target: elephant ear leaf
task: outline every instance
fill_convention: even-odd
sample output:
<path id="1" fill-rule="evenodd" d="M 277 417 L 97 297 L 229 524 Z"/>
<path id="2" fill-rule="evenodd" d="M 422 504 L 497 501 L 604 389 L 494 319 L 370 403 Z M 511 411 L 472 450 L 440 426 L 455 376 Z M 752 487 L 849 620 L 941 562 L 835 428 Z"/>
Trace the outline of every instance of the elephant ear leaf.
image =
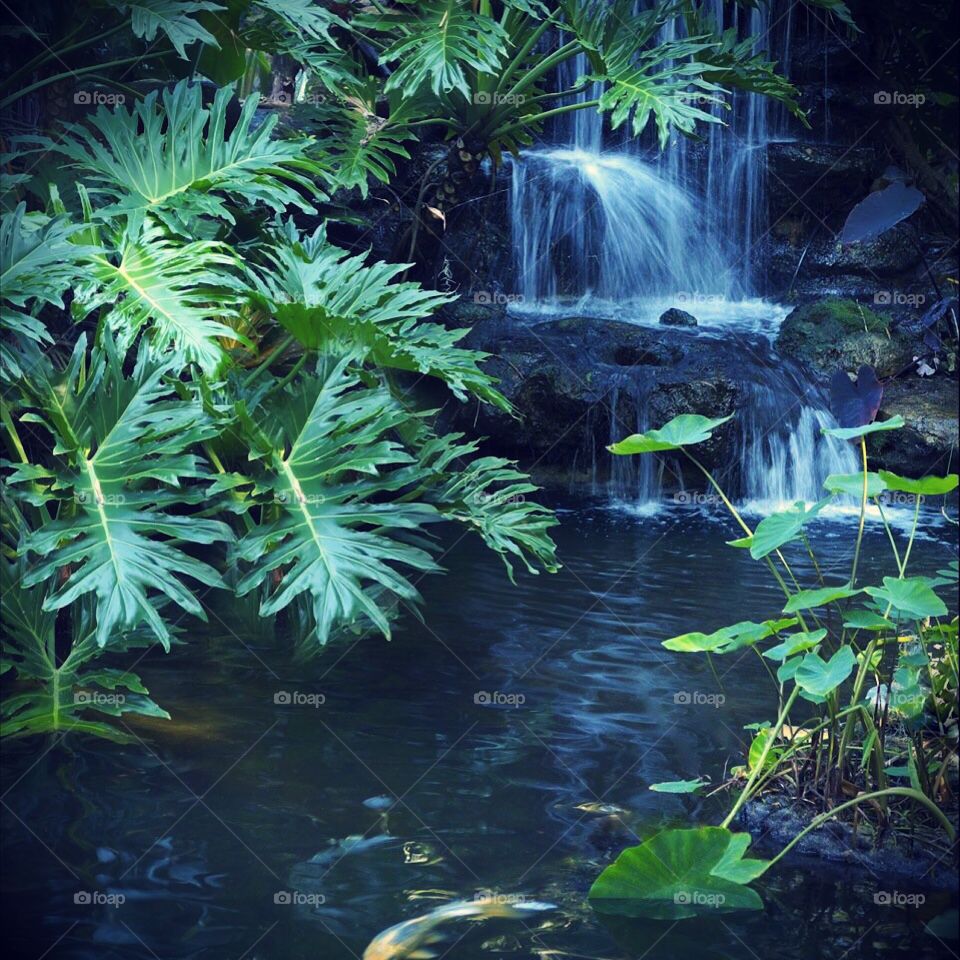
<path id="1" fill-rule="evenodd" d="M 747 884 L 761 875 L 769 864 L 765 861 L 743 858 L 751 839 L 748 833 L 735 834 L 722 827 L 701 827 L 689 829 L 668 829 L 621 853 L 617 860 L 602 872 L 589 891 L 590 903 L 599 912 L 630 916 L 677 920 L 705 913 L 762 909 L 762 899 Z"/>
<path id="2" fill-rule="evenodd" d="M 840 241 L 844 244 L 867 241 L 879 236 L 916 212 L 925 200 L 923 193 L 915 188 L 907 185 L 900 181 L 895 181 L 885 188 L 870 194 L 853 208 L 845 221 L 841 234 Z"/>
<path id="3" fill-rule="evenodd" d="M 662 427 L 642 434 L 634 434 L 608 447 L 611 452 L 620 455 L 626 455 L 668 451 L 703 442 L 711 438 L 713 430 L 730 420 L 731 416 L 712 419 L 696 414 L 680 414 Z"/>
<path id="4" fill-rule="evenodd" d="M 190 516 L 184 509 L 193 499 L 180 485 L 182 479 L 203 477 L 202 463 L 189 449 L 213 434 L 199 401 L 180 399 L 165 381 L 166 368 L 150 371 L 142 361 L 130 377 L 123 376 L 122 363 L 108 341 L 106 351 L 94 350 L 86 377 L 82 375 L 86 343 L 82 337 L 65 375 L 37 379 L 32 408 L 22 419 L 42 424 L 54 437 L 57 463 L 24 497 L 58 505 L 59 516 L 27 534 L 23 547 L 40 558 L 23 580 L 26 587 L 57 580 L 59 584 L 43 604 L 46 610 L 58 610 L 89 594 L 96 598 L 95 639 L 101 647 L 121 632 L 145 624 L 166 648 L 172 636 L 160 602 L 168 600 L 186 612 L 204 618 L 203 608 L 186 584 L 191 579 L 208 587 L 223 586 L 219 572 L 184 549 L 182 543 L 207 544 L 232 538 L 225 523 Z M 37 480 L 38 471 L 27 463 L 13 472 L 11 484 Z"/>
<path id="5" fill-rule="evenodd" d="M 831 381 L 831 406 L 835 417 L 841 428 L 856 428 L 872 423 L 878 413 L 883 396 L 883 386 L 879 381 L 873 368 L 863 364 L 859 369 L 856 380 L 852 381 L 844 370 L 837 370 Z"/>

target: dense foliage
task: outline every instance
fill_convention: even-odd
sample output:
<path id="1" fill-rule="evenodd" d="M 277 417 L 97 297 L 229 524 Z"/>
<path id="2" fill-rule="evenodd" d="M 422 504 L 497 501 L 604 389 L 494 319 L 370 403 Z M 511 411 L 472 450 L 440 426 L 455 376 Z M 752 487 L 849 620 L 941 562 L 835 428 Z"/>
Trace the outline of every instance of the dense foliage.
<path id="1" fill-rule="evenodd" d="M 101 716 L 133 710 L 162 713 L 121 656 L 133 647 L 178 643 L 187 617 L 201 617 L 217 590 L 256 598 L 261 617 L 279 620 L 305 651 L 346 632 L 390 634 L 391 619 L 418 602 L 417 581 L 440 567 L 432 526 L 446 520 L 476 534 L 511 567 L 556 569 L 550 512 L 528 499 L 535 486 L 507 460 L 480 455 L 476 441 L 440 430 L 420 387 L 424 378 L 444 384 L 452 398 L 508 407 L 477 353 L 457 345 L 466 331 L 448 329 L 432 317 L 450 298 L 400 278 L 407 266 L 372 263 L 331 243 L 325 225 L 343 209 L 333 198 L 390 179 L 414 138 L 437 129 L 452 143 L 450 175 L 469 176 L 480 159 L 527 145 L 552 115 L 597 108 L 637 135 L 654 126 L 660 142 L 720 119 L 703 105 L 721 104 L 733 87 L 762 92 L 798 109 L 790 86 L 730 33 L 719 35 L 697 2 L 657 3 L 638 15 L 629 3 L 443 0 L 317 4 L 302 0 L 143 0 L 80 4 L 68 22 L 57 4 L 34 4 L 11 31 L 2 96 L 5 142 L 1 250 L 3 290 L 3 424 L 8 453 L 3 519 L 8 645 L 4 668 L 18 681 L 4 708 L 8 735 L 72 728 L 121 737 Z M 545 77 L 576 57 L 587 67 L 548 92 Z M 277 136 L 277 114 L 298 104 L 306 119 Z M 846 19 L 846 6 L 833 0 L 810 0 Z M 600 97 L 579 96 L 593 83 Z"/>
<path id="2" fill-rule="evenodd" d="M 678 919 L 693 916 L 705 909 L 759 909 L 763 902 L 748 885 L 827 819 L 855 809 L 875 838 L 890 826 L 916 831 L 925 818 L 955 842 L 956 830 L 941 808 L 953 801 L 949 768 L 957 753 L 958 713 L 958 623 L 939 594 L 955 593 L 959 567 L 956 560 L 933 576 L 907 575 L 923 498 L 947 495 L 958 488 L 958 474 L 909 479 L 887 471 L 869 471 L 866 436 L 905 426 L 901 416 L 874 422 L 879 402 L 862 395 L 851 403 L 848 374 L 839 372 L 844 388 L 833 392 L 840 425 L 823 432 L 858 445 L 864 466 L 860 474 L 830 475 L 825 482 L 826 497 L 812 506 L 799 502 L 750 526 L 714 478 L 687 448 L 706 441 L 727 420 L 684 414 L 658 429 L 626 438 L 609 449 L 622 456 L 679 451 L 704 473 L 744 535 L 728 543 L 766 565 L 784 595 L 784 607 L 766 619 L 741 621 L 709 633 L 694 631 L 662 641 L 665 648 L 676 653 L 723 657 L 751 650 L 765 666 L 778 702 L 777 716 L 748 725 L 751 737 L 744 764 L 731 769 L 736 798 L 720 826 L 666 830 L 624 853 L 597 878 L 589 896 L 605 912 Z M 746 804 L 769 791 L 811 807 L 818 814 L 770 861 L 744 859 L 751 835 L 729 831 Z M 807 532 L 810 523 L 832 500 L 856 494 L 861 511 L 848 578 L 828 583 Z M 859 577 L 862 537 L 868 504 L 877 512 L 892 547 L 892 574 L 865 586 Z M 906 544 L 899 547 L 882 507 L 882 496 L 889 491 L 913 499 L 913 522 Z M 815 585 L 802 586 L 789 553 L 795 545 L 808 555 L 817 577 Z M 650 789 L 671 793 L 702 793 L 709 781 L 700 779 L 657 784 Z M 877 384 L 875 372 L 863 367 L 857 380 Z"/>

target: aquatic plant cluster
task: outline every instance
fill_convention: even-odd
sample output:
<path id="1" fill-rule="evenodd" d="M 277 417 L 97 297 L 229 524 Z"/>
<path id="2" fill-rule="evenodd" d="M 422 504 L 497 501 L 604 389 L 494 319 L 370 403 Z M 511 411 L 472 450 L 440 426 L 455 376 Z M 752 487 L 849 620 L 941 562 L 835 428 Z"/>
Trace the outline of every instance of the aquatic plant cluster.
<path id="1" fill-rule="evenodd" d="M 688 448 L 704 442 L 729 419 L 682 414 L 660 428 L 627 437 L 609 448 L 616 455 L 637 456 L 679 451 L 700 469 L 745 535 L 728 543 L 766 565 L 784 595 L 784 606 L 775 619 L 741 621 L 708 633 L 693 631 L 663 641 L 664 648 L 677 653 L 720 657 L 750 649 L 769 672 L 779 703 L 777 717 L 755 721 L 745 764 L 730 771 L 736 797 L 720 826 L 666 830 L 624 852 L 594 883 L 589 896 L 602 911 L 663 918 L 689 918 L 704 909 L 758 909 L 763 903 L 749 885 L 825 821 L 856 809 L 875 836 L 891 827 L 912 831 L 925 819 L 956 843 L 956 828 L 941 806 L 953 800 L 949 766 L 956 754 L 958 649 L 957 624 L 938 592 L 956 592 L 958 561 L 932 576 L 907 575 L 923 498 L 947 495 L 958 488 L 958 474 L 910 479 L 885 470 L 869 471 L 867 436 L 905 426 L 900 416 L 874 421 L 879 401 L 875 372 L 864 366 L 853 385 L 841 370 L 834 383 L 834 406 L 841 426 L 823 428 L 826 435 L 859 445 L 863 465 L 861 473 L 829 475 L 824 484 L 826 496 L 815 504 L 797 503 L 750 526 L 712 475 Z M 751 840 L 749 832 L 730 832 L 744 807 L 767 791 L 783 790 L 794 802 L 813 803 L 816 814 L 772 860 L 743 859 Z M 859 495 L 859 516 L 849 577 L 830 584 L 822 572 L 806 528 L 836 497 Z M 878 512 L 892 551 L 891 575 L 872 585 L 860 584 L 858 570 L 868 503 Z M 908 494 L 914 501 L 913 522 L 907 542 L 899 546 L 881 505 L 888 490 Z M 817 583 L 802 586 L 788 559 L 789 545 L 800 544 L 816 571 Z M 666 793 L 699 793 L 708 787 L 706 778 L 655 784 L 650 789 Z"/>
<path id="2" fill-rule="evenodd" d="M 52 0 L 27 17 L 43 29 L 42 47 L 0 80 L 2 160 L 0 391 L 2 395 L 2 736 L 31 744 L 86 737 L 136 746 L 123 715 L 172 719 L 141 677 L 147 652 L 184 645 L 224 598 L 307 659 L 344 640 L 389 641 L 398 620 L 421 615 L 420 581 L 444 571 L 440 524 L 477 540 L 503 561 L 505 575 L 557 573 L 556 516 L 527 470 L 453 423 L 452 409 L 518 415 L 479 350 L 463 344 L 471 329 L 449 323 L 455 284 L 429 289 L 419 271 L 424 236 L 461 206 L 482 175 L 495 178 L 562 117 L 591 110 L 612 130 L 662 151 L 673 139 L 718 136 L 735 94 L 767 98 L 798 123 L 807 122 L 798 91 L 754 42 L 691 0 L 384 0 L 318 3 L 305 0 L 89 0 L 68 23 Z M 764 566 L 783 595 L 783 606 L 707 633 L 702 624 L 661 644 L 672 655 L 716 659 L 751 652 L 767 674 L 777 710 L 750 723 L 747 753 L 718 784 L 705 776 L 651 784 L 654 793 L 708 797 L 727 806 L 719 824 L 662 828 L 597 870 L 580 895 L 600 914 L 675 920 L 763 906 L 753 883 L 828 820 L 841 819 L 872 838 L 911 833 L 947 856 L 956 848 L 958 626 L 947 605 L 959 574 L 956 560 L 930 576 L 911 572 L 923 498 L 954 496 L 958 475 L 911 477 L 870 466 L 869 441 L 906 425 L 900 416 L 878 419 L 882 384 L 867 364 L 853 380 L 841 369 L 833 380 L 833 420 L 804 406 L 806 447 L 826 446 L 835 465 L 857 458 L 860 470 L 827 475 L 822 499 L 773 512 L 756 523 L 696 455 L 733 417 L 685 413 L 610 445 L 611 459 L 668 455 L 702 474 L 710 492 L 675 494 L 724 505 L 740 535 L 728 544 Z M 703 250 L 694 197 L 663 180 L 645 161 L 583 150 L 550 147 L 512 169 L 521 294 L 476 293 L 478 308 L 592 293 L 620 309 L 642 268 L 654 298 L 689 291 L 743 291 L 724 275 L 724 250 Z M 366 949 L 365 960 L 430 957 L 446 926 L 466 920 L 541 921 L 553 904 L 488 894 L 447 903 L 383 931 Z M 340 242 L 361 204 L 411 178 L 416 202 L 400 236 L 407 258 L 390 263 Z M 749 812 L 771 795 L 810 811 L 809 821 L 769 860 L 750 856 Z M 840 501 L 858 503 L 849 571 L 838 581 L 820 564 L 812 531 L 823 512 Z M 924 194 L 895 181 L 885 202 L 858 208 L 847 226 L 854 241 L 883 234 L 919 209 Z M 764 469 L 742 488 L 788 489 L 784 448 L 767 442 L 741 459 Z M 892 552 L 887 575 L 865 578 L 862 552 L 867 517 L 880 523 Z M 516 710 L 526 696 L 489 687 L 473 694 L 476 708 Z M 832 24 L 857 29 L 843 0 L 803 0 Z M 914 507 L 906 539 L 883 510 L 892 493 Z M 283 689 L 274 704 L 320 710 L 324 694 Z M 323 906 L 322 894 L 280 891 L 276 903 Z M 559 231 L 579 257 L 576 276 L 555 255 Z M 695 330 L 698 319 L 673 307 L 666 325 Z M 957 311 L 942 297 L 927 337 Z M 394 797 L 366 800 L 386 825 Z M 388 838 L 354 838 L 338 857 Z M 691 694 L 699 705 L 724 703 L 719 691 Z M 592 224 L 582 225 L 587 197 L 599 199 Z M 21 17 L 11 35 L 39 35 Z M 794 551 L 815 577 L 803 583 Z M 535 217 L 547 193 L 553 214 Z M 737 0 L 746 13 L 763 0 Z"/>

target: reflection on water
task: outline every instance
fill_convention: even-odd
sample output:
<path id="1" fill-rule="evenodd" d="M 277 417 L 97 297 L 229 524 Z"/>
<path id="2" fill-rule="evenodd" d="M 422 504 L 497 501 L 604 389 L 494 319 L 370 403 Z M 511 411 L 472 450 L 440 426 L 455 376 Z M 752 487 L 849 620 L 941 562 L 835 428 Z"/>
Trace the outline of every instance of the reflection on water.
<path id="1" fill-rule="evenodd" d="M 668 654 L 659 641 L 690 628 L 711 630 L 739 619 L 774 615 L 781 605 L 758 564 L 722 545 L 731 530 L 691 509 L 648 519 L 584 505 L 561 513 L 561 574 L 526 578 L 512 589 L 497 561 L 470 540 L 449 543 L 448 577 L 424 580 L 427 624 L 410 621 L 389 644 L 377 638 L 330 649 L 306 668 L 292 665 L 287 644 L 252 635 L 224 612 L 170 656 L 151 656 L 139 670 L 174 721 L 128 721 L 142 747 L 69 740 L 41 754 L 39 741 L 8 747 L 5 768 L 6 944 L 13 955 L 27 957 L 248 960 L 339 960 L 358 956 L 378 931 L 446 902 L 490 891 L 551 901 L 559 910 L 529 919 L 458 925 L 438 951 L 461 960 L 491 956 L 621 958 L 873 957 L 906 950 L 920 958 L 952 955 L 924 930 L 924 922 L 950 905 L 950 898 L 928 892 L 926 904 L 912 912 L 874 904 L 878 878 L 789 866 L 761 882 L 765 912 L 670 924 L 598 918 L 583 901 L 588 885 L 613 853 L 666 822 L 717 821 L 712 801 L 650 793 L 649 783 L 708 774 L 715 782 L 744 742 L 743 724 L 772 712 L 771 691 L 755 656 L 717 660 L 724 705 L 688 702 L 719 691 L 705 659 Z M 825 567 L 840 577 L 849 565 L 850 523 L 836 519 L 817 530 Z M 917 547 L 919 569 L 937 567 L 953 553 L 936 530 Z M 886 539 L 874 530 L 867 551 L 880 556 Z"/>

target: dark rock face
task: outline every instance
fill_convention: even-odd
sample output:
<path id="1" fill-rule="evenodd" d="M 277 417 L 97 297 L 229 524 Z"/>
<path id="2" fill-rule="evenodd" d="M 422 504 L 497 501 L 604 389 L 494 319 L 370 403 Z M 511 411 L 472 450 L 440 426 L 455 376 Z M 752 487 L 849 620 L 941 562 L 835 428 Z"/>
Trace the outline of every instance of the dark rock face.
<path id="1" fill-rule="evenodd" d="M 490 307 L 485 318 L 479 320 L 477 306 L 469 303 L 463 309 L 454 304 L 447 320 L 458 327 L 468 318 L 475 325 L 463 344 L 491 353 L 486 368 L 500 379 L 500 389 L 516 407 L 518 420 L 485 406 L 463 405 L 452 412 L 453 426 L 489 437 L 493 449 L 538 469 L 555 467 L 569 474 L 607 462 L 606 444 L 642 429 L 659 426 L 681 413 L 699 413 L 713 418 L 733 413 L 746 402 L 752 363 L 744 363 L 743 351 L 750 351 L 757 362 L 771 367 L 777 363 L 763 337 L 731 341 L 696 334 L 679 327 L 669 331 L 611 320 L 584 317 L 530 322 L 506 316 L 504 310 Z M 721 429 L 698 450 L 707 465 L 727 465 L 732 458 L 737 433 L 732 425 Z M 647 423 L 638 423 L 638 400 L 641 396 Z"/>
<path id="2" fill-rule="evenodd" d="M 791 855 L 794 859 L 812 858 L 820 865 L 831 864 L 843 869 L 848 877 L 851 871 L 862 871 L 872 876 L 909 881 L 930 888 L 957 890 L 958 882 L 955 867 L 927 848 L 907 837 L 890 836 L 878 844 L 853 830 L 847 823 L 828 821 L 800 841 Z M 739 820 L 750 832 L 757 848 L 766 851 L 779 851 L 810 823 L 812 816 L 808 809 L 783 796 L 772 796 L 751 801 L 745 805 Z"/>
<path id="3" fill-rule="evenodd" d="M 878 315 L 868 308 L 850 299 L 829 298 L 795 308 L 783 322 L 776 341 L 776 347 L 780 353 L 806 364 L 824 379 L 829 378 L 838 368 L 854 372 L 862 363 L 874 367 L 880 377 L 888 377 L 901 371 L 911 363 L 913 343 L 891 330 L 889 320 Z"/>
<path id="4" fill-rule="evenodd" d="M 665 325 L 672 326 L 693 327 L 697 326 L 698 320 L 691 314 L 677 308 L 670 308 L 663 313 L 659 318 L 659 323 Z"/>
<path id="5" fill-rule="evenodd" d="M 958 443 L 960 439 L 958 428 L 958 406 L 960 402 L 960 391 L 956 380 L 940 375 L 927 379 L 912 375 L 887 384 L 878 419 L 886 419 L 899 413 L 907 423 L 903 429 L 878 433 L 873 436 L 874 456 L 885 468 L 907 476 L 956 472 L 958 464 Z"/>

